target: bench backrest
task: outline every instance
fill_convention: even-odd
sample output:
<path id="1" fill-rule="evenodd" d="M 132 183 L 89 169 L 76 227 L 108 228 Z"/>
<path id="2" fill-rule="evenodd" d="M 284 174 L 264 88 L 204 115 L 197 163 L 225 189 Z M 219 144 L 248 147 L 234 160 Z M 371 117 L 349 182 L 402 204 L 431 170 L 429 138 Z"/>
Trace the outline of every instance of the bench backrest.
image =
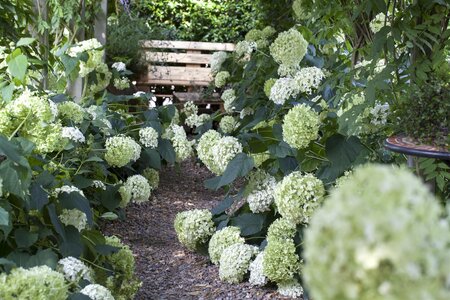
<path id="1" fill-rule="evenodd" d="M 229 43 L 195 42 L 191 41 L 174 41 L 148 40 L 141 42 L 146 62 L 148 63 L 148 71 L 140 79 L 140 84 L 155 85 L 172 85 L 195 86 L 207 86 L 211 82 L 213 78 L 209 64 L 213 53 L 219 51 L 234 51 L 236 45 Z"/>

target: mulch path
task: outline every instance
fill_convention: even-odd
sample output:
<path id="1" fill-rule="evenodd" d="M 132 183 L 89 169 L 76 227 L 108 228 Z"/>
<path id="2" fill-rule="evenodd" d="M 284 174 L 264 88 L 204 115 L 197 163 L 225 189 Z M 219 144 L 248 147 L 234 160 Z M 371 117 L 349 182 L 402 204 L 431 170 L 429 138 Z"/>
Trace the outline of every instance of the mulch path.
<path id="1" fill-rule="evenodd" d="M 131 247 L 136 257 L 136 271 L 143 284 L 135 299 L 231 299 L 289 299 L 277 295 L 274 288 L 264 288 L 254 287 L 247 283 L 231 285 L 220 281 L 218 274 L 218 267 L 210 263 L 208 257 L 190 252 L 178 242 L 173 226 L 173 222 L 176 215 L 180 211 L 197 208 L 203 208 L 210 209 L 221 200 L 222 193 L 210 191 L 203 187 L 203 181 L 213 176 L 204 168 L 199 166 L 193 161 L 183 163 L 180 167 L 165 167 L 160 174 L 160 187 L 153 195 L 150 202 L 140 205 L 130 205 L 127 209 L 125 220 L 107 223 L 102 226 L 105 234 L 109 235 L 113 234 L 118 236 Z"/>

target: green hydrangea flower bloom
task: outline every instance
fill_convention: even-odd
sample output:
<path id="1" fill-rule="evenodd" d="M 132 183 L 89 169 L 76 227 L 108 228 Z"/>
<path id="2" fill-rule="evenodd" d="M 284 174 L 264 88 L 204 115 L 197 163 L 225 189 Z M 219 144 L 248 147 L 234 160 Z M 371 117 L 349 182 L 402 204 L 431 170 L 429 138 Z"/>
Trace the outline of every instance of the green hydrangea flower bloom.
<path id="1" fill-rule="evenodd" d="M 131 162 L 139 159 L 141 152 L 141 148 L 131 137 L 123 136 L 116 136 L 107 139 L 105 144 L 106 150 L 105 159 L 108 163 L 110 165 L 114 167 L 122 167 Z"/>
<path id="2" fill-rule="evenodd" d="M 70 101 L 66 101 L 58 104 L 58 110 L 60 118 L 68 120 L 73 122 L 76 124 L 80 124 L 83 120 L 86 115 L 86 113 L 85 109 L 78 104 L 74 102 Z"/>
<path id="3" fill-rule="evenodd" d="M 229 77 L 231 76 L 229 72 L 227 71 L 221 71 L 219 72 L 218 72 L 215 78 L 215 85 L 217 88 L 221 88 L 225 86 Z"/>
<path id="4" fill-rule="evenodd" d="M 159 173 L 157 170 L 150 168 L 146 168 L 141 175 L 145 177 L 153 190 L 158 188 L 160 179 L 159 177 Z"/>
<path id="5" fill-rule="evenodd" d="M 175 218 L 174 225 L 179 241 L 184 245 L 190 250 L 194 251 L 198 245 L 206 242 L 211 237 L 215 230 L 214 222 L 212 220 L 212 215 L 210 211 L 205 209 L 193 209 L 195 210 L 186 211 L 178 213 Z"/>
<path id="6" fill-rule="evenodd" d="M 311 174 L 303 174 L 298 171 L 296 171 L 283 178 L 283 180 L 279 182 L 275 188 L 274 196 L 277 207 L 280 214 L 289 221 L 295 224 L 304 223 L 308 223 L 315 210 L 321 205 L 325 191 L 323 183 Z"/>
<path id="7" fill-rule="evenodd" d="M 450 299 L 449 279 L 450 261 L 450 246 L 449 223 L 440 219 L 442 212 L 442 208 L 420 179 L 416 177 L 407 170 L 389 166 L 368 165 L 354 170 L 353 175 L 331 192 L 329 199 L 314 215 L 305 233 L 304 256 L 306 263 L 304 270 L 304 277 L 312 298 L 320 300 L 351 299 L 365 300 L 384 299 L 398 300 L 409 299 Z"/>
<path id="8" fill-rule="evenodd" d="M 67 298 L 69 285 L 65 281 L 64 276 L 60 273 L 54 271 L 47 266 L 43 265 L 27 269 L 19 268 L 13 269 L 9 275 L 4 274 L 0 274 L 0 299 L 5 300 L 29 299 L 38 300 L 59 300 Z"/>
<path id="9" fill-rule="evenodd" d="M 270 47 L 270 52 L 275 61 L 280 64 L 290 66 L 298 66 L 305 55 L 307 51 L 308 42 L 304 38 L 302 34 L 297 30 L 295 28 L 291 28 L 290 30 L 280 33 Z"/>
<path id="10" fill-rule="evenodd" d="M 273 240 L 281 240 L 290 239 L 294 238 L 296 231 L 296 225 L 290 221 L 284 218 L 280 218 L 276 220 L 269 226 L 267 235 L 267 239 L 269 242 Z"/>
<path id="11" fill-rule="evenodd" d="M 304 104 L 302 104 L 293 107 L 285 116 L 284 118 L 282 127 L 283 131 L 283 140 L 287 143 L 292 147 L 298 149 L 302 149 L 307 147 L 310 142 L 317 139 L 320 125 L 319 115 L 308 106 Z"/>
<path id="12" fill-rule="evenodd" d="M 293 279 L 295 274 L 297 274 L 300 270 L 300 260 L 296 252 L 296 248 L 293 239 L 277 239 L 269 241 L 267 246 L 265 249 L 265 254 L 263 260 L 263 267 L 264 273 L 269 280 L 279 283 L 285 282 Z"/>
<path id="13" fill-rule="evenodd" d="M 228 134 L 232 133 L 239 125 L 239 121 L 238 123 L 232 116 L 224 116 L 221 120 L 219 124 L 219 127 L 223 133 Z"/>
<path id="14" fill-rule="evenodd" d="M 220 258 L 219 267 L 219 275 L 220 279 L 229 283 L 238 283 L 243 281 L 244 277 L 248 271 L 252 258 L 259 252 L 257 247 L 245 244 L 233 244 L 225 249 L 222 254 Z"/>
<path id="15" fill-rule="evenodd" d="M 223 251 L 228 247 L 234 244 L 245 244 L 245 239 L 240 236 L 240 230 L 238 227 L 230 226 L 222 229 L 214 233 L 209 242 L 208 251 L 210 257 L 211 263 L 218 264 Z"/>

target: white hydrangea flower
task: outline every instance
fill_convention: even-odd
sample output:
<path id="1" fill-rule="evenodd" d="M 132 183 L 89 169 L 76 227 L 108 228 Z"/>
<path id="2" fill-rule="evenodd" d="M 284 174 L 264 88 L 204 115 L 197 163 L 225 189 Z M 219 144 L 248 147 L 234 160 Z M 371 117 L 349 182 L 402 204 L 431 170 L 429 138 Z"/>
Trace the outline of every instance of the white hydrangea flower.
<path id="1" fill-rule="evenodd" d="M 225 86 L 227 82 L 227 81 L 231 75 L 230 74 L 228 71 L 221 71 L 217 73 L 215 77 L 215 85 L 217 88 L 221 88 Z"/>
<path id="2" fill-rule="evenodd" d="M 224 250 L 220 258 L 219 265 L 219 275 L 220 279 L 229 283 L 238 283 L 242 281 L 248 270 L 251 260 L 254 256 L 258 254 L 258 247 L 253 246 L 245 244 L 233 244 Z"/>
<path id="3" fill-rule="evenodd" d="M 371 109 L 370 108 L 371 124 L 378 126 L 382 126 L 385 125 L 387 121 L 387 117 L 389 116 L 390 112 L 390 107 L 388 103 L 381 104 L 381 103 L 377 101 L 375 106 Z"/>
<path id="4" fill-rule="evenodd" d="M 352 176 L 338 188 L 332 190 L 330 196 L 321 208 L 316 211 L 305 233 L 303 254 L 306 262 L 303 271 L 305 282 L 308 286 L 312 298 L 325 300 L 344 299 L 370 300 L 375 299 L 414 299 L 418 297 L 425 299 L 450 299 L 449 279 L 450 261 L 450 239 L 448 222 L 442 222 L 442 207 L 422 181 L 408 170 L 385 165 L 366 165 L 355 170 Z"/>
<path id="5" fill-rule="evenodd" d="M 280 33 L 276 39 L 270 47 L 270 52 L 272 56 L 277 63 L 282 64 L 288 66 L 298 66 L 305 55 L 307 51 L 308 42 L 304 38 L 302 34 L 294 28 L 292 28 L 287 31 Z"/>
<path id="6" fill-rule="evenodd" d="M 158 144 L 158 137 L 159 137 L 158 133 L 154 128 L 150 127 L 145 127 L 147 128 L 140 128 L 139 133 L 140 141 L 144 147 L 150 148 L 152 149 L 157 148 Z"/>
<path id="7" fill-rule="evenodd" d="M 120 72 L 122 71 L 126 71 L 127 70 L 126 68 L 126 64 L 122 62 L 116 62 L 114 63 L 113 63 L 111 67 L 115 69 Z"/>
<path id="8" fill-rule="evenodd" d="M 195 210 L 184 211 L 177 214 L 174 223 L 175 230 L 178 238 L 181 243 L 191 250 L 195 250 L 198 245 L 207 241 L 211 237 L 215 230 L 214 222 L 212 220 L 212 215 L 210 211 L 205 209 L 193 209 Z"/>
<path id="9" fill-rule="evenodd" d="M 55 188 L 54 193 L 56 197 L 59 193 L 69 193 L 76 192 L 85 197 L 85 196 L 82 190 L 81 190 L 77 188 L 78 187 L 65 185 L 59 188 Z"/>
<path id="10" fill-rule="evenodd" d="M 171 105 L 173 104 L 173 100 L 170 98 L 166 98 L 163 102 L 163 104 L 161 105 L 166 106 Z"/>
<path id="11" fill-rule="evenodd" d="M 234 90 L 232 89 L 227 89 L 222 93 L 221 98 L 224 102 L 224 108 L 227 113 L 229 113 L 233 112 L 234 108 L 232 105 L 236 98 L 236 95 Z"/>
<path id="12" fill-rule="evenodd" d="M 236 56 L 238 59 L 242 59 L 244 61 L 248 61 L 250 58 L 252 53 L 257 50 L 257 43 L 253 41 L 248 41 L 244 40 L 237 43 L 236 46 L 235 52 Z"/>
<path id="13" fill-rule="evenodd" d="M 277 72 L 280 77 L 286 77 L 293 78 L 301 68 L 299 65 L 292 66 L 288 65 L 281 64 L 278 69 Z"/>
<path id="14" fill-rule="evenodd" d="M 74 127 L 62 127 L 62 137 L 67 138 L 72 141 L 80 143 L 84 143 L 85 141 L 85 137 L 81 131 L 78 128 Z"/>
<path id="15" fill-rule="evenodd" d="M 215 157 L 212 151 L 213 146 L 220 140 L 221 136 L 217 131 L 211 129 L 202 135 L 198 142 L 197 147 L 197 153 L 198 157 L 205 165 L 210 171 L 215 170 Z"/>
<path id="16" fill-rule="evenodd" d="M 77 283 L 81 279 L 92 281 L 92 270 L 87 266 L 80 260 L 74 257 L 70 256 L 59 260 L 58 263 L 58 271 L 62 273 L 67 281 L 73 283 Z"/>
<path id="17" fill-rule="evenodd" d="M 106 190 L 106 186 L 105 185 L 102 181 L 98 180 L 94 180 L 92 184 L 93 187 L 94 185 L 94 188 L 105 190 Z"/>
<path id="18" fill-rule="evenodd" d="M 130 80 L 126 77 L 123 77 L 119 78 L 115 78 L 113 84 L 115 88 L 119 90 L 123 90 L 129 88 L 130 86 Z"/>
<path id="19" fill-rule="evenodd" d="M 250 116 L 254 114 L 254 112 L 255 112 L 253 108 L 249 107 L 245 107 L 245 108 L 241 110 L 240 115 L 239 114 L 240 119 L 242 119 L 246 116 Z"/>
<path id="20" fill-rule="evenodd" d="M 235 120 L 234 117 L 230 116 L 224 116 L 221 120 L 219 124 L 219 127 L 223 133 L 228 134 L 232 133 L 238 126 L 239 128 L 240 123 Z"/>
<path id="21" fill-rule="evenodd" d="M 109 165 L 117 167 L 122 167 L 131 162 L 134 162 L 139 159 L 141 152 L 141 148 L 139 144 L 134 141 L 131 137 L 118 135 L 120 136 L 116 136 L 108 138 L 105 145 L 106 150 L 105 159 Z"/>
<path id="22" fill-rule="evenodd" d="M 319 68 L 315 67 L 308 67 L 300 69 L 297 73 L 294 78 L 301 92 L 311 95 L 313 90 L 317 89 L 322 81 L 325 77 L 325 73 Z"/>
<path id="23" fill-rule="evenodd" d="M 281 295 L 285 297 L 295 298 L 293 299 L 299 298 L 302 296 L 304 291 L 302 286 L 300 284 L 296 279 L 292 279 L 292 280 L 284 282 L 278 283 L 277 285 L 278 287 L 277 292 Z"/>
<path id="24" fill-rule="evenodd" d="M 308 147 L 311 141 L 316 140 L 318 136 L 320 125 L 320 121 L 319 114 L 317 113 L 308 106 L 304 104 L 293 106 L 284 117 L 282 126 L 283 134 L 283 140 L 292 147 L 298 149 L 302 149 Z"/>
<path id="25" fill-rule="evenodd" d="M 62 213 L 58 216 L 60 220 L 64 225 L 68 226 L 70 225 L 75 227 L 80 232 L 87 227 L 87 217 L 85 213 L 77 209 L 63 209 Z"/>
<path id="26" fill-rule="evenodd" d="M 240 236 L 240 228 L 232 226 L 228 226 L 219 230 L 214 233 L 209 242 L 208 247 L 208 252 L 210 259 L 213 264 L 218 264 L 221 256 L 224 250 L 228 247 L 234 244 L 245 244 L 245 239 Z"/>
<path id="27" fill-rule="evenodd" d="M 298 170 L 284 177 L 277 185 L 274 192 L 275 203 L 277 206 L 279 213 L 288 220 L 296 224 L 303 223 L 308 223 L 315 210 L 321 205 L 325 191 L 323 183 L 312 174 L 306 174 L 302 175 Z"/>
<path id="28" fill-rule="evenodd" d="M 85 40 L 78 43 L 74 46 L 70 47 L 67 51 L 67 54 L 72 57 L 76 57 L 78 54 L 86 51 L 98 49 L 104 46 L 96 39 L 94 37 L 93 39 Z"/>
<path id="29" fill-rule="evenodd" d="M 165 136 L 169 138 L 173 145 L 176 156 L 178 162 L 181 162 L 189 158 L 193 154 L 192 143 L 187 138 L 186 132 L 182 126 L 177 125 L 173 124 L 166 130 Z"/>
<path id="30" fill-rule="evenodd" d="M 141 175 L 134 175 L 129 177 L 128 177 L 123 187 L 128 193 L 131 197 L 131 201 L 135 202 L 140 204 L 148 201 L 150 197 L 152 189 L 146 178 Z"/>
<path id="31" fill-rule="evenodd" d="M 258 213 L 270 210 L 270 206 L 274 200 L 273 192 L 276 185 L 276 181 L 274 177 L 270 175 L 263 170 L 259 170 L 252 172 L 249 176 L 249 185 L 252 189 L 250 193 L 247 198 L 250 209 L 253 213 Z"/>
<path id="32" fill-rule="evenodd" d="M 58 107 L 56 103 L 50 100 L 48 100 L 48 102 L 50 106 L 51 112 L 53 116 L 54 120 L 58 115 Z"/>
<path id="33" fill-rule="evenodd" d="M 212 74 L 217 74 L 220 70 L 223 63 L 226 59 L 227 57 L 227 53 L 223 51 L 218 51 L 220 52 L 215 52 L 213 53 L 210 61 L 211 71 Z"/>
<path id="34" fill-rule="evenodd" d="M 387 66 L 386 61 L 385 59 L 381 59 L 379 60 L 378 60 L 374 70 L 374 73 L 379 74 L 377 73 L 381 73 L 386 67 Z"/>
<path id="35" fill-rule="evenodd" d="M 299 86 L 296 80 L 292 78 L 279 78 L 272 87 L 271 90 L 269 99 L 276 104 L 283 105 L 288 99 L 292 97 L 296 97 L 300 92 Z"/>
<path id="36" fill-rule="evenodd" d="M 189 101 L 184 104 L 183 111 L 187 117 L 198 114 L 198 109 L 197 105 L 195 105 L 193 101 Z"/>
<path id="37" fill-rule="evenodd" d="M 223 174 L 230 161 L 239 153 L 243 152 L 243 147 L 236 137 L 227 136 L 222 138 L 212 147 L 211 151 L 215 159 L 215 163 L 214 170 L 210 170 L 218 175 Z"/>
<path id="38" fill-rule="evenodd" d="M 146 92 L 142 91 L 138 91 L 134 93 L 133 96 L 137 98 L 140 97 L 145 96 L 146 94 Z"/>
<path id="39" fill-rule="evenodd" d="M 250 273 L 249 282 L 251 285 L 258 286 L 262 286 L 266 285 L 268 281 L 266 276 L 264 275 L 263 264 L 264 256 L 265 252 L 260 252 L 256 257 L 250 264 L 249 269 Z"/>
<path id="40" fill-rule="evenodd" d="M 114 298 L 109 290 L 103 286 L 98 284 L 89 284 L 80 291 L 80 293 L 88 296 L 89 297 L 93 300 L 114 300 Z"/>
<path id="41" fill-rule="evenodd" d="M 158 107 L 157 106 L 157 104 L 155 100 L 149 100 L 149 106 L 148 104 L 150 110 L 151 109 Z"/>

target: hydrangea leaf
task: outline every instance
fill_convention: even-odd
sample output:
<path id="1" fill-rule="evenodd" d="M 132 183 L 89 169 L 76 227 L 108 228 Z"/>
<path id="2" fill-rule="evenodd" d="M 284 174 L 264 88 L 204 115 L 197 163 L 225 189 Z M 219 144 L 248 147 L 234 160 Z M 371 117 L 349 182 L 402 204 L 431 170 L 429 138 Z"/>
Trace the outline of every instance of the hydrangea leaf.
<path id="1" fill-rule="evenodd" d="M 231 183 L 240 176 L 242 177 L 248 174 L 249 171 L 254 167 L 254 163 L 253 158 L 249 157 L 246 153 L 239 153 L 231 160 L 222 176 L 216 177 L 205 181 L 205 187 L 209 189 L 217 190 L 222 187 Z"/>
<path id="2" fill-rule="evenodd" d="M 241 235 L 244 236 L 250 236 L 255 234 L 259 232 L 263 229 L 265 221 L 266 221 L 266 214 L 261 214 L 246 213 L 239 215 L 231 219 L 231 225 L 239 227 L 241 230 Z"/>

